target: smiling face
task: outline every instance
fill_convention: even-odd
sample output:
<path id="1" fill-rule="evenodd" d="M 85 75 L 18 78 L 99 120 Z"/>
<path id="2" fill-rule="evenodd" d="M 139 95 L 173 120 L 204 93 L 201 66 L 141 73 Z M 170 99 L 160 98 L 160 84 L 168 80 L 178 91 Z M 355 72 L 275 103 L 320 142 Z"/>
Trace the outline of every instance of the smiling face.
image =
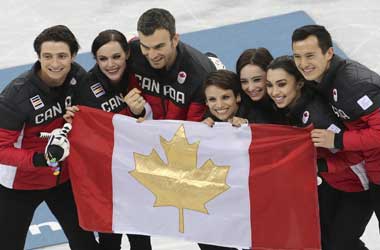
<path id="1" fill-rule="evenodd" d="M 230 89 L 226 90 L 221 88 L 214 85 L 209 85 L 205 90 L 206 100 L 206 104 L 210 111 L 210 113 L 222 121 L 227 121 L 235 115 L 239 107 L 239 104 L 241 100 L 240 95 L 235 96 L 234 91 Z"/>
<path id="2" fill-rule="evenodd" d="M 176 49 L 179 41 L 179 37 L 177 33 L 171 39 L 169 31 L 162 29 L 156 29 L 152 35 L 145 35 L 139 31 L 140 46 L 142 53 L 147 59 L 150 65 L 155 69 L 162 69 L 164 68 L 169 69 L 173 64 L 176 58 L 177 53 Z"/>
<path id="3" fill-rule="evenodd" d="M 266 86 L 267 92 L 270 97 L 274 102 L 278 108 L 285 108 L 293 105 L 301 94 L 301 89 L 302 85 L 299 83 L 297 83 L 295 77 L 287 72 L 281 68 L 275 69 L 269 69 L 267 73 L 267 81 Z"/>
<path id="4" fill-rule="evenodd" d="M 38 73 L 41 79 L 45 83 L 50 87 L 54 87 L 61 86 L 64 82 L 68 74 L 71 69 L 71 64 L 74 60 L 74 56 L 72 56 L 69 46 L 65 42 L 46 41 L 41 44 L 41 48 L 39 56 L 39 60 L 41 65 L 41 69 Z"/>
<path id="5" fill-rule="evenodd" d="M 293 55 L 295 63 L 298 69 L 307 80 L 320 82 L 328 69 L 332 58 L 334 53 L 331 46 L 324 54 L 319 46 L 317 37 L 313 35 L 309 35 L 305 40 L 297 41 L 292 44 L 293 50 Z"/>
<path id="6" fill-rule="evenodd" d="M 252 64 L 247 64 L 241 69 L 240 74 L 240 81 L 242 90 L 250 97 L 252 101 L 258 101 L 262 99 L 265 95 L 266 93 L 265 82 L 266 84 L 266 72 L 259 67 L 259 66 Z"/>
<path id="7" fill-rule="evenodd" d="M 107 77 L 112 83 L 118 83 L 121 79 L 123 75 L 126 68 L 126 64 L 127 56 L 123 49 L 117 41 L 110 41 L 99 48 L 96 53 L 96 61 L 100 69 Z"/>

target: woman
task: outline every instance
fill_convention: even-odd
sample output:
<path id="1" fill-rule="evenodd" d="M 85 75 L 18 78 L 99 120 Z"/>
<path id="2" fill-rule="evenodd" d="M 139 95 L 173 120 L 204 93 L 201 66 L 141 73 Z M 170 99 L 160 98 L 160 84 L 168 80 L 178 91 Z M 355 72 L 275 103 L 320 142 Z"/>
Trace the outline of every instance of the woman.
<path id="1" fill-rule="evenodd" d="M 235 126 L 240 126 L 243 124 L 248 124 L 248 119 L 239 116 L 242 116 L 241 101 L 241 92 L 238 75 L 233 72 L 226 70 L 220 70 L 209 73 L 203 85 L 204 93 L 208 110 L 206 118 L 203 122 L 212 127 L 215 122 L 230 122 Z M 198 243 L 201 250 L 235 250 L 236 248 L 218 246 Z"/>
<path id="2" fill-rule="evenodd" d="M 250 120 L 251 123 L 280 123 L 281 119 L 280 114 L 276 113 L 273 103 L 267 95 L 265 86 L 266 80 L 266 68 L 273 59 L 273 58 L 269 51 L 265 48 L 252 48 L 244 51 L 239 57 L 236 63 L 236 72 L 240 78 L 241 88 L 243 92 L 241 96 L 242 100 L 242 115 Z"/>
<path id="3" fill-rule="evenodd" d="M 95 65 L 88 73 L 85 80 L 79 84 L 77 94 L 72 102 L 77 105 L 83 105 L 101 109 L 108 112 L 119 113 L 137 117 L 141 117 L 149 114 L 145 110 L 150 110 L 149 106 L 141 95 L 137 82 L 133 75 L 128 73 L 127 64 L 127 60 L 129 56 L 129 45 L 124 35 L 120 32 L 116 30 L 104 30 L 94 40 L 92 44 L 92 53 L 96 61 Z M 99 242 L 101 250 L 120 250 L 122 235 L 110 233 L 99 233 Z M 127 234 L 130 244 L 132 250 L 151 249 L 150 236 Z M 67 110 L 65 117 L 66 121 L 71 122 L 75 112 L 79 110 L 75 105 Z"/>
<path id="4" fill-rule="evenodd" d="M 205 115 L 204 123 L 208 124 L 211 128 L 215 122 L 231 122 L 235 126 L 239 126 L 242 124 L 246 124 L 250 122 L 250 120 L 245 118 L 245 111 L 240 104 L 241 104 L 241 90 L 238 75 L 233 72 L 226 70 L 220 70 L 209 73 L 203 85 L 204 93 L 208 110 Z"/>
<path id="5" fill-rule="evenodd" d="M 334 249 L 339 250 L 348 249 L 357 250 L 366 248 L 360 238 L 372 214 L 372 210 L 370 204 L 369 195 L 360 179 L 360 174 L 354 173 L 355 169 L 350 168 L 350 163 L 346 162 L 347 167 L 344 171 L 333 174 L 327 173 L 321 173 L 324 180 L 322 184 L 318 186 L 322 244 L 322 249 Z M 278 109 L 282 111 L 286 119 L 285 124 L 296 126 L 303 127 L 313 124 L 315 128 L 329 129 L 336 133 L 342 133 L 344 126 L 339 121 L 330 108 L 321 98 L 311 85 L 304 84 L 304 80 L 301 74 L 297 69 L 293 59 L 287 56 L 283 56 L 275 59 L 267 66 L 267 81 L 266 85 L 267 93 L 274 102 Z M 328 163 L 321 158 L 318 162 L 318 168 Z M 350 185 L 341 185 L 348 180 Z"/>

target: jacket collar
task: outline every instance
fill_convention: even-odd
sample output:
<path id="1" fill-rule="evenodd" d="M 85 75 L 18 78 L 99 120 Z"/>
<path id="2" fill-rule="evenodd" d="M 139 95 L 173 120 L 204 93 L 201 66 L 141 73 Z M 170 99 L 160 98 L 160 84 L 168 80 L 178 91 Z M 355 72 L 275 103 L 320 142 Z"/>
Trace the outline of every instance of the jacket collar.
<path id="1" fill-rule="evenodd" d="M 321 82 L 316 84 L 317 88 L 323 92 L 330 90 L 332 88 L 332 84 L 335 80 L 336 75 L 340 66 L 346 61 L 339 56 L 335 54 L 332 59 L 330 63 L 330 65 L 324 77 L 323 77 Z"/>

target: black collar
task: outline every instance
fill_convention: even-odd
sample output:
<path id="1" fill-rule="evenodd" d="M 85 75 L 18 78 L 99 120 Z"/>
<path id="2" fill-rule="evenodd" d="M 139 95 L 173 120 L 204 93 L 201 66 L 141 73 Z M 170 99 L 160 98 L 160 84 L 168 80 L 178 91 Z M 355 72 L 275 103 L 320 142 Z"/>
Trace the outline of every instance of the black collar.
<path id="1" fill-rule="evenodd" d="M 338 71 L 339 67 L 345 63 L 345 60 L 338 56 L 339 55 L 334 55 L 330 63 L 329 70 L 328 68 L 327 72 L 324 77 L 323 77 L 321 82 L 316 84 L 317 87 L 319 91 L 320 91 L 323 93 L 329 93 L 332 87 L 332 83 L 335 81 L 336 75 Z"/>

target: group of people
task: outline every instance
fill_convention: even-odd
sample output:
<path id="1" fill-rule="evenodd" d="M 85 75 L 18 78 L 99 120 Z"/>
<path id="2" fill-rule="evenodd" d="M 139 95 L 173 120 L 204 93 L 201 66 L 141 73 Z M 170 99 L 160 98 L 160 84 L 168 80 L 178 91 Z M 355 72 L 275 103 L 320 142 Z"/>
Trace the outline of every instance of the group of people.
<path id="1" fill-rule="evenodd" d="M 318 151 L 318 159 L 316 163 L 322 182 L 318 187 L 320 214 L 322 250 L 363 250 L 367 249 L 360 239 L 373 212 L 380 217 L 380 183 L 380 76 L 357 62 L 341 58 L 334 53 L 331 36 L 322 25 L 308 25 L 296 29 L 292 36 L 293 55 L 274 58 L 266 48 L 251 48 L 244 51 L 236 61 L 236 72 L 220 68 L 222 64 L 215 55 L 203 53 L 180 41 L 175 28 L 175 19 L 168 10 L 155 8 L 143 13 L 137 23 L 138 38 L 128 41 L 119 30 L 107 30 L 100 32 L 93 42 L 91 50 L 96 62 L 92 69 L 87 72 L 74 61 L 79 48 L 76 38 L 66 26 L 58 25 L 43 30 L 35 39 L 34 46 L 38 59 L 31 69 L 14 79 L 0 94 L 0 161 L 0 225 L 0 241 L 5 249 L 19 250 L 24 248 L 26 235 L 35 210 L 44 200 L 61 225 L 72 250 L 120 250 L 122 235 L 99 232 L 99 243 L 92 232 L 88 232 L 80 228 L 65 159 L 68 148 L 68 143 L 60 143 L 61 150 L 46 146 L 47 141 L 39 137 L 39 132 L 50 132 L 75 119 L 75 113 L 80 111 L 77 105 L 84 105 L 106 111 L 146 119 L 166 119 L 200 121 L 212 127 L 215 122 L 228 122 L 237 127 L 249 123 L 278 124 L 302 127 L 313 125 L 311 139 Z M 127 234 L 132 250 L 152 250 L 150 236 Z M 204 250 L 233 248 L 199 243 L 200 249 Z M 55 176 L 52 171 L 52 159 L 57 159 L 61 170 Z"/>

